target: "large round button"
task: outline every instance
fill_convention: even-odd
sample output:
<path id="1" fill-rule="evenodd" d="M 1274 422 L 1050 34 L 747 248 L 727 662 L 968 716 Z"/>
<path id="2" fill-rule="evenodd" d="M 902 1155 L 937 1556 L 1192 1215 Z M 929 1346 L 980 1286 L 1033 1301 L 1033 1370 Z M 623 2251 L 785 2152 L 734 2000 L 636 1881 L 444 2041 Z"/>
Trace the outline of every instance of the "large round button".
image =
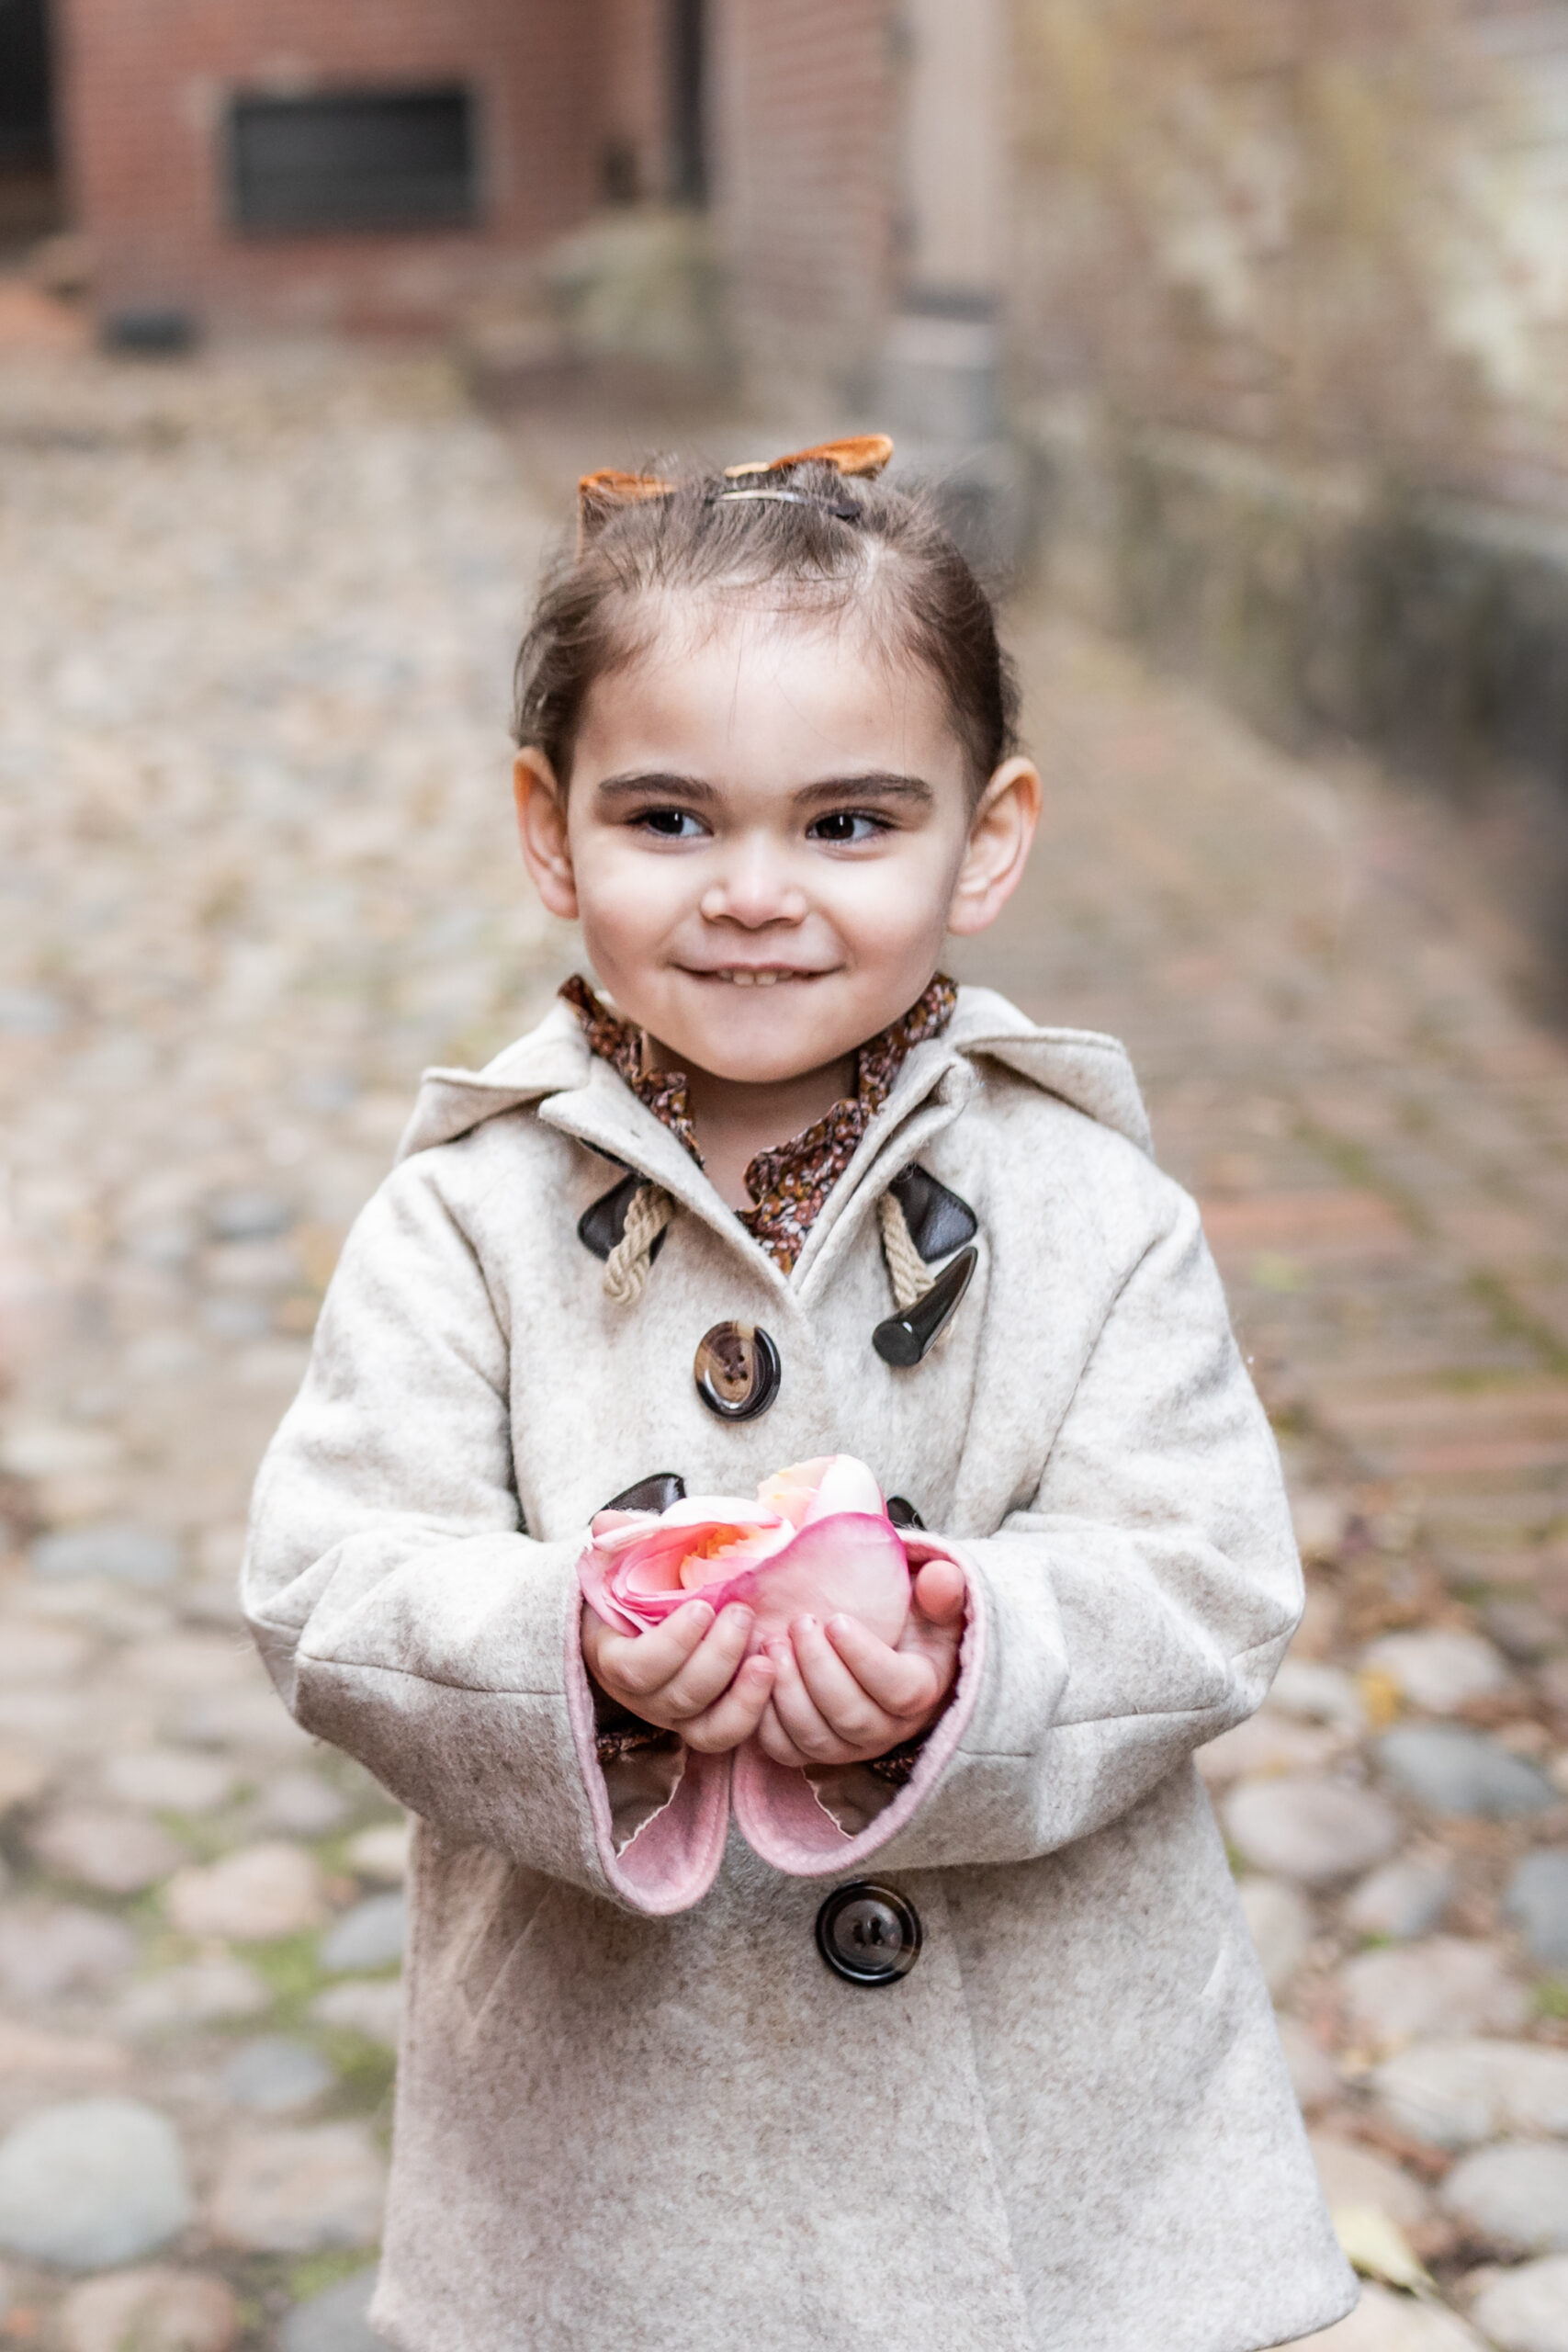
<path id="1" fill-rule="evenodd" d="M 903 1895 L 887 1886 L 871 1882 L 855 1882 L 837 1889 L 822 1903 L 816 1920 L 816 1939 L 820 1955 L 830 1970 L 848 1982 L 868 1987 L 892 1984 L 909 1973 L 920 1953 L 922 1933 L 918 1913 Z"/>
<path id="2" fill-rule="evenodd" d="M 778 1393 L 782 1376 L 780 1358 L 774 1341 L 761 1327 L 728 1321 L 710 1328 L 699 1343 L 694 1363 L 694 1377 L 704 1404 L 719 1419 L 740 1422 L 766 1411 Z"/>

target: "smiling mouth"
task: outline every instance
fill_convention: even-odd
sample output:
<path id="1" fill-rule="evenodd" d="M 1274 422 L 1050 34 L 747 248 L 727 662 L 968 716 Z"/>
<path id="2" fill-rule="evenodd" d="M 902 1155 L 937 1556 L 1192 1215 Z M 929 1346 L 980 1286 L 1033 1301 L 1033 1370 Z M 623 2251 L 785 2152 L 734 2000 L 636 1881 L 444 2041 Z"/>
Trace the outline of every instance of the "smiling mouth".
<path id="1" fill-rule="evenodd" d="M 822 971 L 796 967 L 731 967 L 710 969 L 688 968 L 688 976 L 702 981 L 716 981 L 741 987 L 769 987 L 782 981 L 809 981 L 827 977 Z"/>

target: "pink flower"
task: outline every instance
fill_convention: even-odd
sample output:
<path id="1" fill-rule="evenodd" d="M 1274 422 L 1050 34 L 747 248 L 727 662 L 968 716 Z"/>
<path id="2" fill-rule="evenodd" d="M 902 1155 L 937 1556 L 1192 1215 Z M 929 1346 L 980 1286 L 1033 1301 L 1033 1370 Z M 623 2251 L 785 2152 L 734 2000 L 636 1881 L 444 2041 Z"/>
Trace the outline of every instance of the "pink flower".
<path id="1" fill-rule="evenodd" d="M 702 1598 L 717 1610 L 739 1600 L 757 1611 L 750 1646 L 755 1651 L 803 1614 L 851 1613 L 890 1644 L 897 1641 L 908 1614 L 910 1577 L 904 1544 L 886 1512 L 880 1490 L 867 1467 L 852 1456 L 835 1455 L 795 1464 L 763 1481 L 754 1500 L 718 1497 L 690 1497 L 660 1514 L 604 1512 L 592 1523 L 592 1541 L 579 1561 L 579 1577 L 587 1603 L 615 1631 L 634 1634 L 657 1624 L 693 1597 Z"/>

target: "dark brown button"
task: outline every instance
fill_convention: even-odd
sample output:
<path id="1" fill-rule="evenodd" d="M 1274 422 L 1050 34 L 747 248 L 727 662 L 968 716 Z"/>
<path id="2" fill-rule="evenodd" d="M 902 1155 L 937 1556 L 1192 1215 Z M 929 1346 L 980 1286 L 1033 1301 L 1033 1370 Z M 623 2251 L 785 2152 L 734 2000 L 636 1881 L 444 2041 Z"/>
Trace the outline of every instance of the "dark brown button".
<path id="1" fill-rule="evenodd" d="M 908 1973 L 919 1958 L 922 1939 L 921 1925 L 913 1905 L 895 1890 L 874 1882 L 854 1882 L 834 1891 L 820 1906 L 816 1921 L 816 1939 L 820 1955 L 829 1969 L 850 1983 L 870 1987 L 892 1984 Z"/>
<path id="2" fill-rule="evenodd" d="M 739 1422 L 759 1415 L 769 1408 L 778 1393 L 782 1374 L 779 1353 L 772 1338 L 761 1327 L 728 1321 L 712 1327 L 699 1342 L 694 1363 L 694 1376 L 701 1399 L 716 1417 Z"/>

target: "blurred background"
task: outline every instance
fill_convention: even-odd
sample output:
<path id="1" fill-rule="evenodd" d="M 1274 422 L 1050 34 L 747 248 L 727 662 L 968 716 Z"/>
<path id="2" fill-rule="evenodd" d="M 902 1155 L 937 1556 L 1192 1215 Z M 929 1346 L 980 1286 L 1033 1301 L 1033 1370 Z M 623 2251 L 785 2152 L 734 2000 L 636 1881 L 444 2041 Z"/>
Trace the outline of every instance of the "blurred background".
<path id="1" fill-rule="evenodd" d="M 1134 1048 L 1165 1161 L 1196 1191 L 1286 1463 L 1312 1593 L 1304 1627 L 1261 1715 L 1203 1753 L 1332 2206 L 1369 2287 L 1333 2352 L 1564 2352 L 1568 2296 L 1568 0 L 393 0 L 326 11 L 283 0 L 0 0 L 0 2340 L 88 2352 L 365 2352 L 398 2026 L 403 1826 L 365 1775 L 293 1729 L 247 1649 L 233 1596 L 250 1478 L 302 1371 L 316 1308 L 348 1224 L 386 1168 L 422 1065 L 481 1061 L 543 1011 L 577 950 L 525 897 L 507 794 L 509 669 L 534 581 L 582 469 L 678 449 L 726 461 L 885 427 L 1003 593 L 1049 816 L 1021 899 L 960 963 L 1049 1021 L 1115 1030 Z"/>

